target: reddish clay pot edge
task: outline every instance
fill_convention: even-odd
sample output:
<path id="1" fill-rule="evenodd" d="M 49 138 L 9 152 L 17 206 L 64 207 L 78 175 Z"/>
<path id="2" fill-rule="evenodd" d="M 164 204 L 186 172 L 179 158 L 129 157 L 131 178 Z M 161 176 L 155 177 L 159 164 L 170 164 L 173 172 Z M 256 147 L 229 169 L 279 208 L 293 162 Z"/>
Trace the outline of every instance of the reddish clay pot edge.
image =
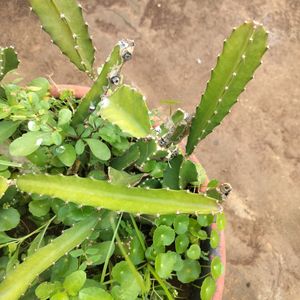
<path id="1" fill-rule="evenodd" d="M 225 235 L 224 231 L 220 231 L 220 239 L 219 248 L 213 249 L 211 259 L 215 256 L 219 256 L 224 267 L 224 271 L 222 275 L 218 279 L 216 285 L 216 291 L 212 300 L 222 300 L 223 293 L 225 280 L 226 262 L 226 252 Z M 79 99 L 86 95 L 90 88 L 91 87 L 75 85 L 68 84 L 64 85 L 54 85 L 50 87 L 50 92 L 53 97 L 59 97 L 60 92 L 64 90 L 69 90 L 73 91 L 75 97 Z M 190 158 L 193 162 L 199 163 L 198 159 L 195 155 L 191 155 Z M 206 185 L 208 182 L 208 177 L 207 180 L 201 187 L 201 191 L 205 193 Z M 212 229 L 216 228 L 216 224 L 212 224 Z"/>

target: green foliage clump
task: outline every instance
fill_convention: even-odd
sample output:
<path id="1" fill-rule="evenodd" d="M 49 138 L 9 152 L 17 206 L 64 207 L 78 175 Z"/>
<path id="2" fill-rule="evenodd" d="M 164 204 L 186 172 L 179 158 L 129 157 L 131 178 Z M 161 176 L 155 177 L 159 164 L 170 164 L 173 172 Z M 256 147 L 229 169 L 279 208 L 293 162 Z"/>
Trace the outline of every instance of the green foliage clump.
<path id="1" fill-rule="evenodd" d="M 193 116 L 178 108 L 167 120 L 159 122 L 157 114 L 148 110 L 144 96 L 133 87 L 123 84 L 122 67 L 133 56 L 134 42 L 126 39 L 118 42 L 102 67 L 95 71 L 94 66 L 94 48 L 84 21 L 81 8 L 75 1 L 44 1 L 30 0 L 31 7 L 41 20 L 43 29 L 49 33 L 53 41 L 78 69 L 85 72 L 94 80 L 88 93 L 79 100 L 71 90 L 62 91 L 59 97 L 53 97 L 50 92 L 50 84 L 47 79 L 40 77 L 24 85 L 0 82 L 0 281 L 0 299 L 76 300 L 105 299 L 129 300 L 140 299 L 174 299 L 181 296 L 181 287 L 198 286 L 198 292 L 202 300 L 213 299 L 218 278 L 224 273 L 224 267 L 219 256 L 212 257 L 211 250 L 219 246 L 220 234 L 227 224 L 221 205 L 231 189 L 230 184 L 222 185 L 216 180 L 207 181 L 207 176 L 203 167 L 189 157 L 200 140 L 206 137 L 224 118 L 255 71 L 266 48 L 267 35 L 262 26 L 253 22 L 243 24 L 233 32 L 226 42 L 201 101 Z M 0 80 L 17 67 L 19 62 L 13 48 L 0 48 Z M 182 150 L 182 141 L 187 136 L 186 152 Z"/>

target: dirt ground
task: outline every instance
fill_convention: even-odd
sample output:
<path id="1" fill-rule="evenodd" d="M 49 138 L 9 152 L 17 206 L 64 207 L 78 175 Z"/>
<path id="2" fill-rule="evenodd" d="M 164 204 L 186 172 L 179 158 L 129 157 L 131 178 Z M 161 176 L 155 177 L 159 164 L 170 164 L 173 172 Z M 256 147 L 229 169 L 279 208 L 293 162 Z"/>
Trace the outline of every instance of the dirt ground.
<path id="1" fill-rule="evenodd" d="M 237 26 L 245 20 L 254 19 L 263 23 L 270 32 L 270 49 L 264 58 L 264 63 L 256 73 L 255 78 L 240 97 L 240 101 L 220 127 L 198 146 L 197 155 L 202 162 L 211 178 L 217 178 L 224 182 L 230 182 L 234 188 L 232 195 L 226 204 L 229 225 L 226 232 L 227 248 L 227 264 L 224 300 L 251 300 L 255 299 L 284 300 L 300 299 L 300 163 L 300 87 L 300 0 L 294 0 L 131 0 L 81 0 L 94 42 L 98 50 L 96 62 L 100 65 L 118 40 L 124 37 L 133 38 L 136 43 L 134 59 L 124 67 L 126 82 L 132 83 L 144 92 L 151 108 L 159 106 L 161 99 L 181 99 L 181 106 L 191 112 L 198 101 L 208 79 L 210 70 L 215 64 L 217 54 L 221 51 L 223 39 L 231 32 L 232 27 Z M 49 38 L 40 28 L 36 17 L 31 13 L 25 0 L 0 0 L 0 46 L 15 44 L 22 62 L 18 73 L 27 80 L 40 76 L 50 75 L 56 83 L 90 84 L 85 75 L 80 73 L 61 55 L 56 47 L 50 44 Z"/>

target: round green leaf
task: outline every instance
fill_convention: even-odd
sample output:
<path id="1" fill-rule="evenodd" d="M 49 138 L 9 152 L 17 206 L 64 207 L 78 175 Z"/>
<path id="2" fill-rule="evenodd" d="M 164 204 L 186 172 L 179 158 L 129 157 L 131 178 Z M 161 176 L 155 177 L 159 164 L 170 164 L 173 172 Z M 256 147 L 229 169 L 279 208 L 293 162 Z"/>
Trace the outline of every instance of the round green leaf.
<path id="1" fill-rule="evenodd" d="M 58 154 L 58 156 L 57 156 L 62 163 L 67 166 L 70 167 L 72 166 L 76 159 L 76 153 L 74 147 L 70 144 L 64 144 L 56 149 L 56 151 Z"/>
<path id="2" fill-rule="evenodd" d="M 62 285 L 60 282 L 53 282 L 55 283 L 49 282 L 42 282 L 35 290 L 35 294 L 39 299 L 44 300 L 48 299 L 49 298 L 55 293 L 56 293 L 61 289 Z"/>
<path id="3" fill-rule="evenodd" d="M 19 224 L 20 220 L 20 215 L 18 211 L 14 208 L 10 207 L 11 208 L 4 209 L 0 209 L 0 231 L 6 231 L 10 230 L 14 228 Z"/>
<path id="4" fill-rule="evenodd" d="M 86 273 L 83 271 L 79 270 L 72 273 L 66 277 L 63 283 L 63 286 L 68 293 L 68 294 L 72 296 L 76 296 L 79 291 L 83 286 L 86 280 Z"/>
<path id="5" fill-rule="evenodd" d="M 173 229 L 172 228 L 165 225 L 161 225 L 155 229 L 153 236 L 153 241 L 154 247 L 160 246 L 162 245 L 167 246 L 172 244 L 175 238 L 175 233 Z"/>
<path id="6" fill-rule="evenodd" d="M 30 202 L 29 205 L 29 210 L 33 216 L 40 217 L 47 215 L 50 209 L 51 204 L 50 201 L 43 199 L 39 200 L 35 200 Z"/>
<path id="7" fill-rule="evenodd" d="M 214 257 L 211 263 L 211 272 L 212 276 L 215 280 L 219 278 L 222 274 L 224 269 L 223 270 L 223 266 L 220 257 L 216 256 L 217 257 Z"/>
<path id="8" fill-rule="evenodd" d="M 181 234 L 183 235 L 178 235 L 175 240 L 175 248 L 177 253 L 180 254 L 184 253 L 186 250 L 189 244 L 189 239 L 187 235 L 185 234 Z"/>
<path id="9" fill-rule="evenodd" d="M 217 248 L 219 244 L 219 240 L 220 240 L 218 232 L 216 230 L 212 230 L 211 233 L 210 240 L 210 244 L 212 248 Z"/>
<path id="10" fill-rule="evenodd" d="M 59 292 L 55 294 L 49 299 L 52 300 L 69 300 L 68 294 L 65 292 Z"/>
<path id="11" fill-rule="evenodd" d="M 117 282 L 121 284 L 129 284 L 133 279 L 134 281 L 134 276 L 131 271 L 126 261 L 121 261 L 114 266 L 111 273 L 113 278 Z"/>
<path id="12" fill-rule="evenodd" d="M 210 214 L 207 215 L 201 215 L 197 216 L 197 222 L 198 222 L 200 226 L 206 227 L 210 225 L 211 224 L 212 224 L 214 216 Z"/>
<path id="13" fill-rule="evenodd" d="M 201 250 L 198 244 L 195 244 L 191 245 L 189 249 L 188 248 L 186 255 L 187 253 L 187 257 L 194 260 L 198 260 L 200 258 Z"/>
<path id="14" fill-rule="evenodd" d="M 202 284 L 200 292 L 201 300 L 210 300 L 213 298 L 216 288 L 216 284 L 213 278 L 209 276 L 210 277 L 206 277 Z"/>
<path id="15" fill-rule="evenodd" d="M 166 279 L 170 277 L 171 273 L 174 269 L 174 267 L 177 261 L 177 256 L 175 252 L 168 252 L 166 253 L 160 253 L 156 256 L 155 261 L 155 269 L 158 274 L 161 278 Z"/>
<path id="16" fill-rule="evenodd" d="M 163 215 L 157 218 L 156 218 L 154 222 L 155 222 L 156 226 L 163 225 L 171 226 L 173 222 L 175 217 L 177 216 L 172 214 L 170 215 Z"/>
<path id="17" fill-rule="evenodd" d="M 160 246 L 155 247 L 152 245 L 146 249 L 145 253 L 145 257 L 149 260 L 155 260 L 156 256 L 160 253 L 164 253 L 165 251 L 165 246 L 162 245 Z"/>
<path id="18" fill-rule="evenodd" d="M 217 227 L 220 231 L 225 229 L 227 222 L 226 218 L 224 214 L 225 213 L 219 213 L 221 214 L 217 214 L 216 221 Z"/>
<path id="19" fill-rule="evenodd" d="M 103 289 L 96 287 L 90 287 L 80 290 L 79 295 L 79 300 L 100 300 L 98 299 L 105 300 L 113 300 L 112 296 L 107 292 Z"/>
<path id="20" fill-rule="evenodd" d="M 176 217 L 174 221 L 174 228 L 176 233 L 179 234 L 183 234 L 188 230 L 189 222 L 189 217 L 186 215 L 182 215 L 184 214 L 176 216 Z"/>
<path id="21" fill-rule="evenodd" d="M 95 139 L 85 139 L 85 140 L 90 148 L 95 157 L 96 157 L 101 160 L 106 161 L 110 159 L 111 158 L 111 154 L 110 150 L 107 145 L 99 140 Z"/>
<path id="22" fill-rule="evenodd" d="M 185 259 L 187 260 L 183 260 L 183 264 L 182 268 L 178 271 L 176 273 L 178 280 L 183 283 L 189 283 L 194 281 L 199 278 L 200 273 L 201 271 L 201 267 L 198 261 L 189 259 Z"/>

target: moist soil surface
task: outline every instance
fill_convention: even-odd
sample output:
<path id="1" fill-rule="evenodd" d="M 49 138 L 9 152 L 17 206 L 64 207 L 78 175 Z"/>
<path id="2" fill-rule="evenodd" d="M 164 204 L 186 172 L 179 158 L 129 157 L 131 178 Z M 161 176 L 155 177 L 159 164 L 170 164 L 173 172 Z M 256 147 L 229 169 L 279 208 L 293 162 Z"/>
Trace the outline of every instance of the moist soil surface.
<path id="1" fill-rule="evenodd" d="M 264 62 L 232 111 L 222 124 L 198 146 L 196 154 L 206 169 L 210 178 L 218 178 L 221 182 L 231 182 L 233 190 L 225 206 L 229 224 L 226 231 L 227 253 L 227 264 L 224 300 L 251 300 L 255 299 L 288 300 L 299 299 L 300 289 L 300 184 L 300 87 L 300 0 L 169 0 L 81 0 L 95 45 L 98 49 L 96 63 L 100 66 L 116 42 L 122 38 L 133 38 L 136 43 L 134 58 L 124 67 L 125 82 L 135 85 L 146 95 L 150 108 L 159 107 L 166 115 L 170 109 L 159 100 L 173 99 L 181 101 L 179 105 L 191 113 L 197 104 L 216 61 L 216 57 L 221 50 L 223 41 L 230 33 L 233 27 L 248 19 L 254 19 L 264 24 L 270 32 L 269 39 L 270 49 L 264 57 Z M 42 31 L 35 15 L 31 13 L 25 0 L 0 0 L 0 46 L 16 45 L 21 61 L 19 75 L 26 82 L 37 76 L 48 76 L 56 83 L 91 84 L 86 75 L 81 73 L 51 44 L 48 35 Z"/>

